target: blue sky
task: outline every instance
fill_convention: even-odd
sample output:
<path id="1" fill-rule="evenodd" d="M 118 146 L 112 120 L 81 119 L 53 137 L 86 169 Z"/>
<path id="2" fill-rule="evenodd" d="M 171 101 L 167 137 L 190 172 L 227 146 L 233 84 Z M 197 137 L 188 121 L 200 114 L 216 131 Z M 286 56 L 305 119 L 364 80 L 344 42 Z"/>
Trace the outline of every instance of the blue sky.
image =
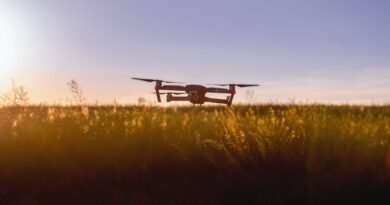
<path id="1" fill-rule="evenodd" d="M 142 76 L 189 82 L 210 83 L 240 82 L 259 83 L 264 86 L 254 89 L 256 99 L 262 102 L 284 102 L 292 100 L 303 102 L 343 103 L 350 102 L 381 103 L 390 101 L 390 2 L 383 0 L 274 0 L 270 1 L 206 0 L 187 1 L 179 0 L 100 1 L 84 0 L 57 1 L 39 0 L 35 1 L 1 0 L 0 5 L 0 91 L 8 88 L 12 79 L 28 88 L 33 102 L 59 102 L 71 96 L 67 90 L 66 82 L 73 78 L 79 81 L 89 101 L 111 102 L 114 98 L 124 103 L 133 101 L 141 96 L 154 100 L 153 96 L 149 95 L 152 85 L 130 80 L 130 76 Z M 244 101 L 244 88 L 238 98 Z"/>

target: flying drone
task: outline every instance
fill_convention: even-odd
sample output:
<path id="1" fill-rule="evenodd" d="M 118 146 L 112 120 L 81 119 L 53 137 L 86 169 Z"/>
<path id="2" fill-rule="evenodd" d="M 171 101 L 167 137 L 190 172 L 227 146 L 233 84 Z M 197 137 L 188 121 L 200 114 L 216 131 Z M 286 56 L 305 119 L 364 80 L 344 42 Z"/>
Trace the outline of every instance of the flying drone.
<path id="1" fill-rule="evenodd" d="M 151 79 L 132 77 L 132 79 L 137 80 L 148 82 L 155 82 L 155 93 L 157 97 L 158 102 L 161 102 L 161 95 L 167 95 L 166 102 L 179 101 L 189 101 L 194 105 L 198 104 L 201 105 L 206 102 L 224 104 L 231 106 L 234 96 L 236 93 L 236 87 L 247 87 L 260 86 L 257 84 L 210 84 L 210 85 L 227 87 L 229 88 L 208 87 L 201 85 L 196 84 L 178 85 L 171 85 L 174 84 L 183 84 L 185 83 L 177 82 L 167 81 L 156 79 Z M 227 94 L 226 99 L 212 98 L 206 96 L 207 93 L 216 93 Z M 170 85 L 162 85 L 165 84 L 172 84 Z M 166 92 L 159 92 L 164 91 Z"/>

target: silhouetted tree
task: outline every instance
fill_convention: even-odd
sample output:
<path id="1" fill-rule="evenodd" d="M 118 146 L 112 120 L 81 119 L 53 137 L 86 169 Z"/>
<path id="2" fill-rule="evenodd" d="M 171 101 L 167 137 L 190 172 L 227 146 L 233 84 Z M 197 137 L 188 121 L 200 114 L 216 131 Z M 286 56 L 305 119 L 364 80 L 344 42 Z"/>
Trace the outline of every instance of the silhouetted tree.
<path id="1" fill-rule="evenodd" d="M 27 90 L 22 86 L 17 86 L 15 82 L 16 81 L 12 81 L 12 89 L 6 92 L 0 93 L 0 105 L 7 106 L 11 105 L 12 106 L 24 106 L 29 104 L 29 94 Z"/>
<path id="2" fill-rule="evenodd" d="M 144 97 L 139 97 L 138 100 L 138 104 L 141 105 L 145 105 L 147 101 Z"/>
<path id="3" fill-rule="evenodd" d="M 245 93 L 246 99 L 247 99 L 249 103 L 253 103 L 255 99 L 254 94 L 255 94 L 254 91 L 255 90 L 249 89 L 245 91 Z"/>
<path id="4" fill-rule="evenodd" d="M 22 86 L 14 86 L 11 93 L 12 95 L 12 104 L 16 106 L 23 106 L 28 105 L 29 101 L 29 94 L 27 90 Z"/>
<path id="5" fill-rule="evenodd" d="M 11 100 L 10 95 L 10 93 L 8 92 L 3 92 L 5 93 L 0 93 L 0 105 L 4 105 L 5 106 L 9 104 Z"/>
<path id="6" fill-rule="evenodd" d="M 73 79 L 67 83 L 68 85 L 69 90 L 72 92 L 74 101 L 79 102 L 77 103 L 84 104 L 86 100 L 86 98 L 84 96 L 83 91 L 81 87 L 77 81 Z"/>

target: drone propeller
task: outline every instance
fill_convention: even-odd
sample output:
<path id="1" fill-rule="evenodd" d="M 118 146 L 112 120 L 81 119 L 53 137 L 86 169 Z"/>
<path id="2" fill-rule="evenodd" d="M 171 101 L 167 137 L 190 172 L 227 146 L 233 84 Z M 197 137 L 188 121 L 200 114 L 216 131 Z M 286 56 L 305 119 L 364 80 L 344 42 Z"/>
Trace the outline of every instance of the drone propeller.
<path id="1" fill-rule="evenodd" d="M 230 86 L 245 87 L 250 87 L 261 86 L 258 84 L 211 84 L 209 85 L 224 86 Z"/>
<path id="2" fill-rule="evenodd" d="M 187 93 L 182 93 L 174 92 L 172 93 L 158 93 L 161 95 L 171 94 L 176 95 L 183 95 Z M 158 94 L 156 92 L 152 92 L 152 94 Z"/>
<path id="3" fill-rule="evenodd" d="M 157 79 L 152 79 L 142 78 L 132 77 L 133 80 L 137 80 L 149 82 L 157 82 L 172 83 L 183 83 L 181 82 L 166 81 Z"/>

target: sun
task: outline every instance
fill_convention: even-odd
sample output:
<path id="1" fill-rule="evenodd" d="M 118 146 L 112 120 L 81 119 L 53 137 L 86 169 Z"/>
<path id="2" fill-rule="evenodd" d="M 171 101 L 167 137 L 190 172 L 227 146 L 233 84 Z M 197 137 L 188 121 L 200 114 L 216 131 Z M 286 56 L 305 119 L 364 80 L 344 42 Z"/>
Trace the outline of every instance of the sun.
<path id="1" fill-rule="evenodd" d="M 22 16 L 9 7 L 3 6 L 5 5 L 0 5 L 0 90 L 4 88 L 5 84 L 9 84 L 10 80 L 15 77 L 14 75 L 21 65 L 24 56 L 26 56 L 26 50 L 28 43 L 26 36 L 27 36 L 27 31 L 24 24 Z"/>

